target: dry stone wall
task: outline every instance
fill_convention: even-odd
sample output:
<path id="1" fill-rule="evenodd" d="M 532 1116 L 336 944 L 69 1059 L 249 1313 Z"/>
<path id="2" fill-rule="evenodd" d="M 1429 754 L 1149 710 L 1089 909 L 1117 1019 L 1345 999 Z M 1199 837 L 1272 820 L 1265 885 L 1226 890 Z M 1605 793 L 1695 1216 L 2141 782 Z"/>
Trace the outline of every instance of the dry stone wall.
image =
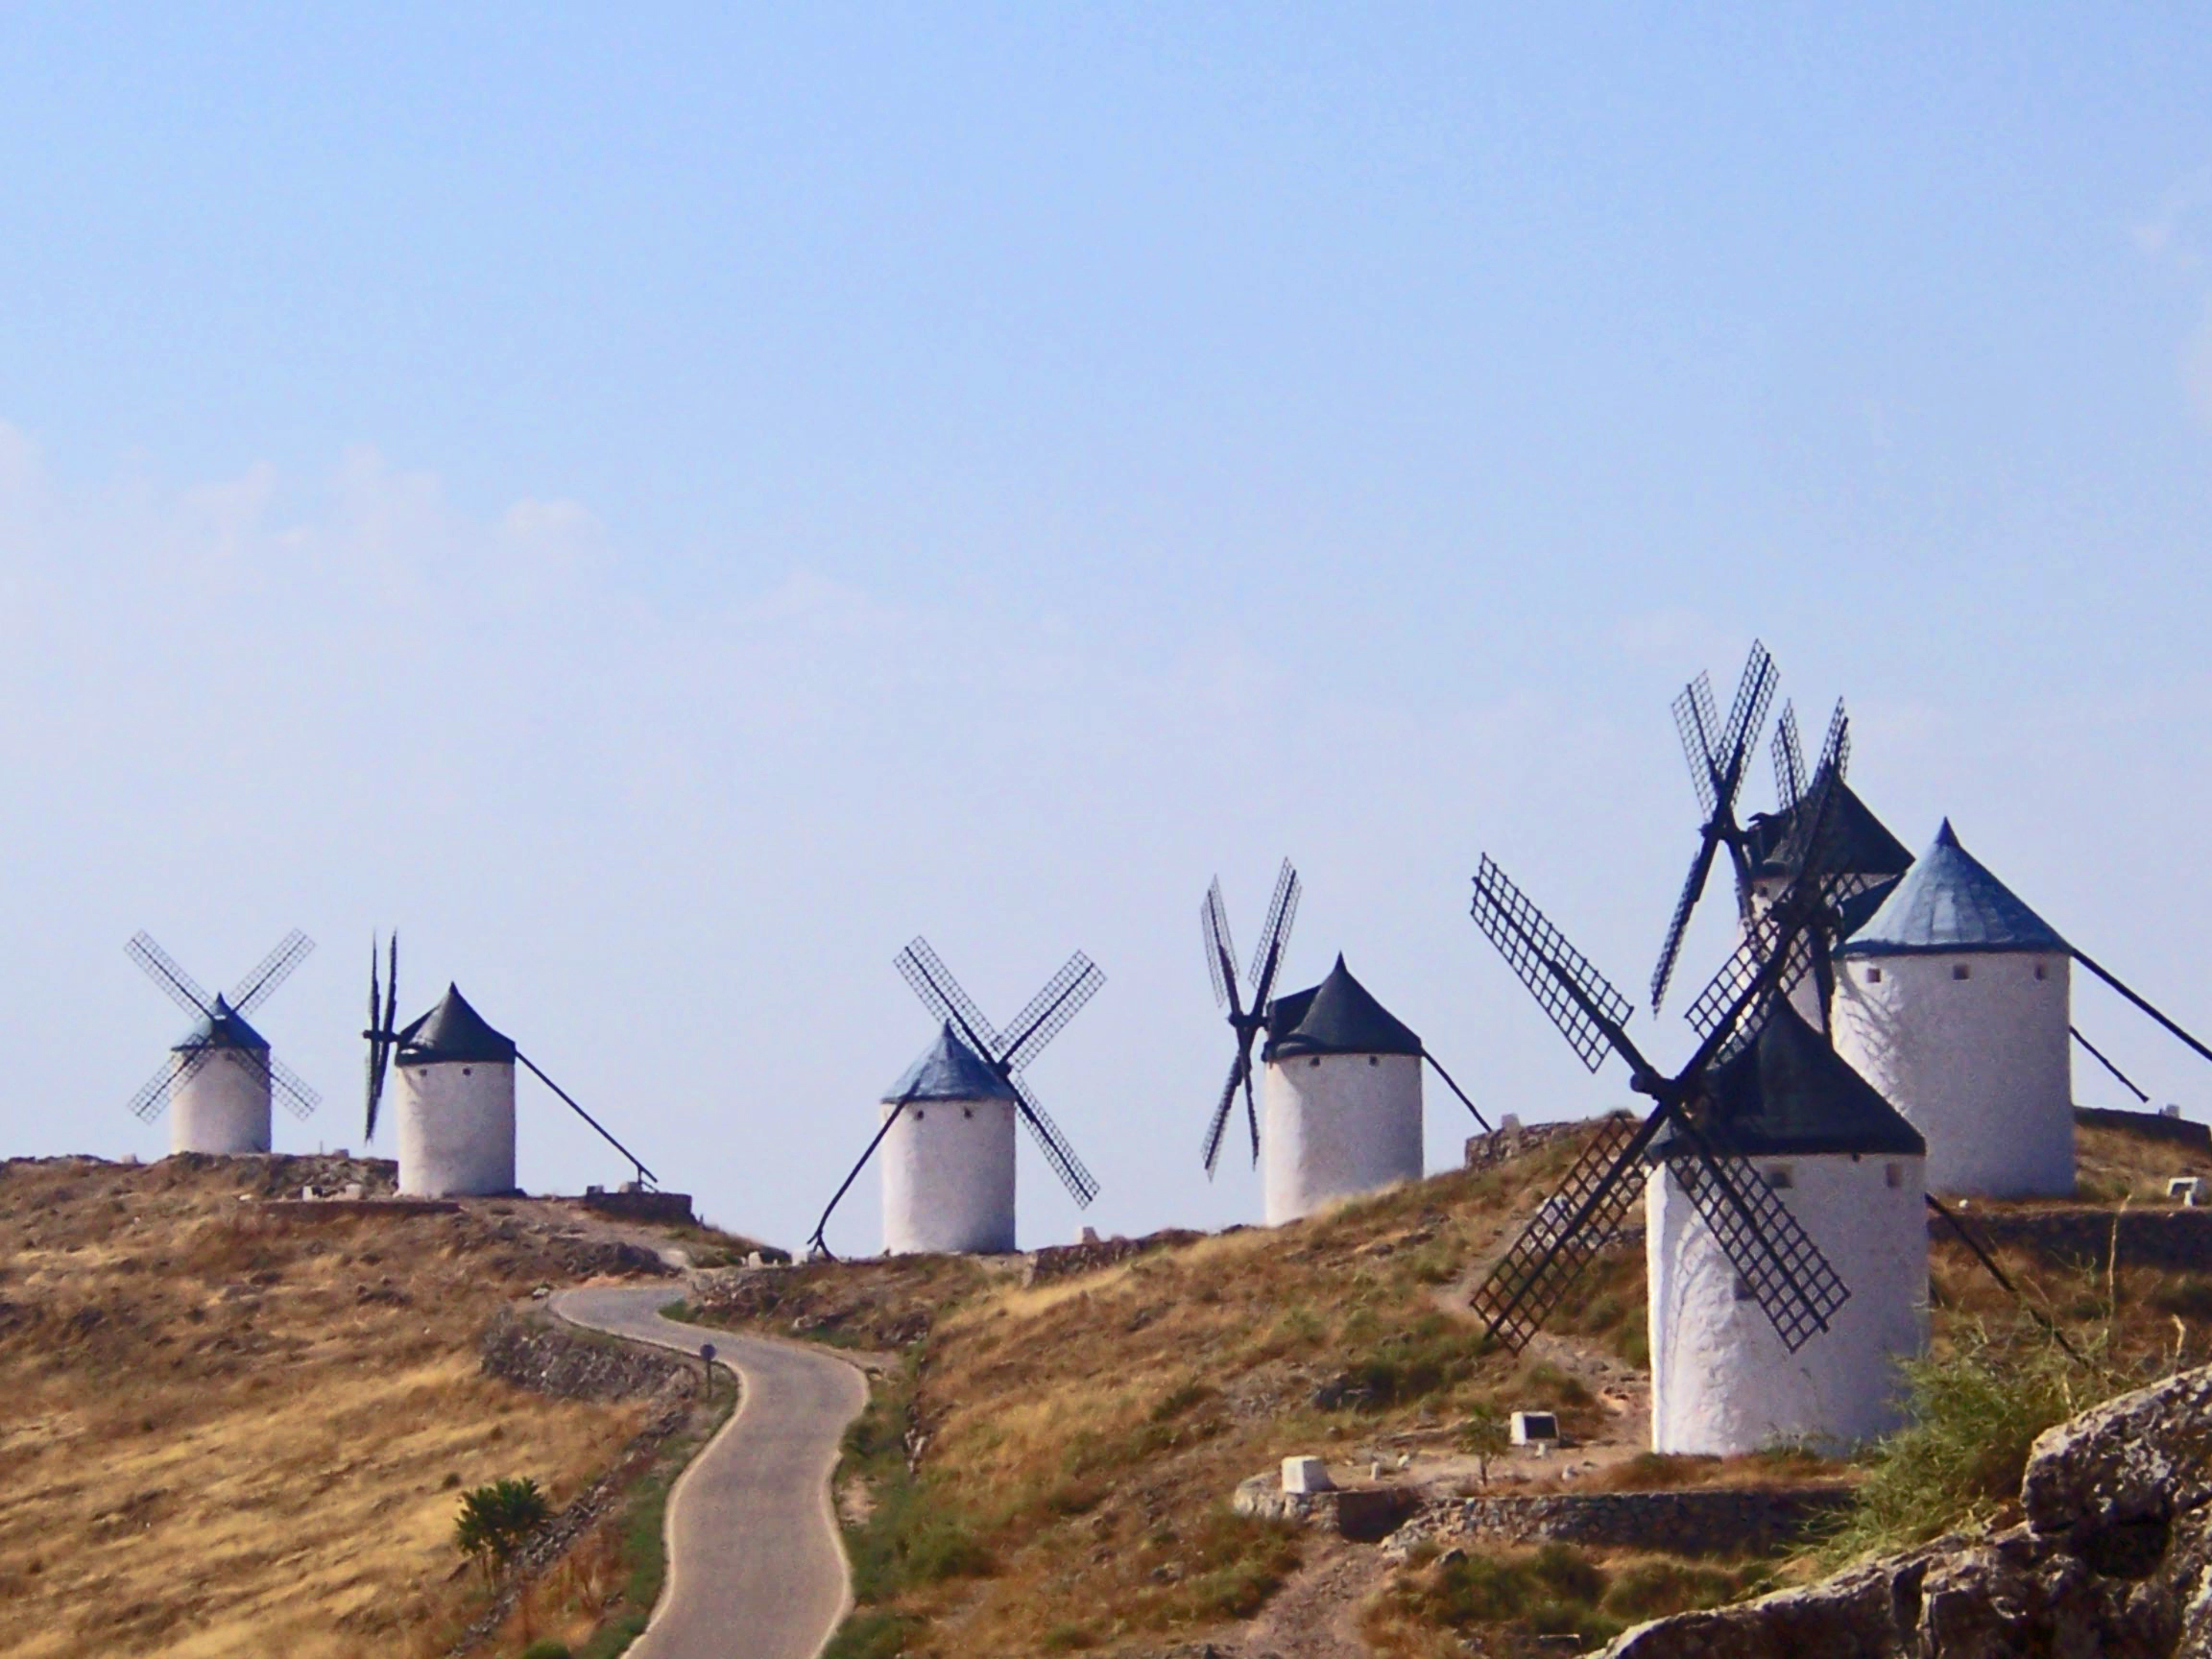
<path id="1" fill-rule="evenodd" d="M 679 1378 L 696 1380 L 697 1362 L 674 1353 L 590 1335 L 504 1308 L 488 1324 L 479 1342 L 481 1370 L 539 1394 L 561 1399 L 612 1403 L 654 1395 Z"/>

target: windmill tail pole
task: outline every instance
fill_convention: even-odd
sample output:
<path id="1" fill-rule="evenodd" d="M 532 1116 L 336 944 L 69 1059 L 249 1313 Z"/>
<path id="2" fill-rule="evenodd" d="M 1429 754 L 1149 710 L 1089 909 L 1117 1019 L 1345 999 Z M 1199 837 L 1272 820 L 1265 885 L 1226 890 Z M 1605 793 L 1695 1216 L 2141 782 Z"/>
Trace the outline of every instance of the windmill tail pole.
<path id="1" fill-rule="evenodd" d="M 2151 1097 L 2076 1027 L 2070 1024 L 2069 1030 L 2074 1041 L 2095 1059 L 2136 1096 L 2141 1103 L 2149 1104 Z"/>
<path id="2" fill-rule="evenodd" d="M 2076 960 L 2204 1059 L 2212 1062 L 2212 1050 L 2148 1001 L 2093 960 L 2078 950 L 2071 951 Z"/>
<path id="3" fill-rule="evenodd" d="M 2055 1322 L 2028 1302 L 2024 1294 L 2003 1270 L 1989 1253 L 1954 1212 L 1932 1194 L 1924 1193 L 1925 1203 L 1932 1212 L 1942 1218 L 1992 1277 L 2076 1363 L 2085 1363 L 2084 1359 Z"/>
<path id="4" fill-rule="evenodd" d="M 636 1167 L 640 1180 L 659 1185 L 659 1178 L 647 1166 L 539 1067 L 517 1048 L 517 1056 L 524 1066 Z"/>
<path id="5" fill-rule="evenodd" d="M 1423 1052 L 1424 1057 L 1466 1107 L 1486 1133 L 1493 1132 L 1493 1127 L 1471 1099 L 1435 1057 L 1424 1047 Z"/>
<path id="6" fill-rule="evenodd" d="M 825 1238 L 825 1231 L 831 1214 L 887 1135 L 913 1096 L 909 1094 L 900 1097 L 855 1164 L 830 1199 L 808 1240 L 810 1248 L 819 1248 L 825 1256 L 830 1255 Z"/>

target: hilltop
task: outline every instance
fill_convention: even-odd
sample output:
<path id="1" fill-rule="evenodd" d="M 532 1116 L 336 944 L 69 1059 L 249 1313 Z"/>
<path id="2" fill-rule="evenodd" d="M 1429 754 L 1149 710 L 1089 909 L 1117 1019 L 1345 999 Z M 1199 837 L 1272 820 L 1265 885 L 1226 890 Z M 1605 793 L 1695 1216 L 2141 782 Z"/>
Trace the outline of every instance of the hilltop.
<path id="1" fill-rule="evenodd" d="M 371 1205 L 270 1203 L 307 1187 L 390 1191 L 392 1166 L 360 1159 L 183 1157 L 144 1166 L 64 1159 L 0 1164 L 0 1649 L 28 1656 L 284 1654 L 311 1659 L 443 1654 L 485 1598 L 450 1543 L 457 1489 L 514 1475 L 535 1478 L 559 1505 L 589 1484 L 638 1432 L 646 1406 L 549 1400 L 480 1374 L 478 1341 L 493 1312 L 543 1285 L 663 1270 L 639 1230 L 610 1227 L 564 1205 L 482 1199 L 428 1213 L 390 1214 Z"/>
<path id="2" fill-rule="evenodd" d="M 1728 1487 L 1748 1491 L 1850 1486 L 1860 1471 L 1799 1453 L 1729 1460 L 1653 1457 L 1647 1454 L 1643 1243 L 1631 1233 L 1605 1255 L 1562 1317 L 1520 1358 L 1495 1348 L 1466 1310 L 1467 1291 L 1580 1146 L 1572 1131 L 1285 1228 L 1119 1242 L 995 1261 L 918 1257 L 711 1275 L 694 1311 L 699 1318 L 891 1353 L 869 1415 L 853 1439 L 841 1496 L 862 1604 L 842 1654 L 1154 1652 L 1193 1642 L 1223 1655 L 1445 1654 L 1472 1638 L 1504 1652 L 1534 1634 L 1546 1605 L 1588 1634 L 1673 1609 L 1731 1599 L 1801 1571 L 1773 1556 L 1696 1561 L 1630 1550 L 1499 1553 L 1505 1572 L 1490 1600 L 1443 1594 L 1433 1566 L 1230 1508 L 1237 1485 L 1294 1453 L 1324 1455 L 1340 1483 L 1428 1495 Z M 2083 1187 L 2108 1206 L 1997 1206 L 2008 1216 L 2112 1216 L 2111 1201 L 2160 1202 L 2166 1174 L 2212 1171 L 2206 1153 L 2099 1126 L 2081 1133 Z M 2194 1268 L 2130 1266 L 2124 1259 L 2109 1284 L 2120 1301 L 2126 1363 L 2163 1363 L 2178 1331 L 2202 1353 L 2212 1276 Z M 2043 1310 L 2080 1328 L 2099 1320 L 2107 1283 L 2102 1262 L 2056 1261 L 2015 1242 L 1999 1259 Z M 2014 1306 L 1955 1241 L 1934 1247 L 1937 1345 L 1971 1323 L 2016 1321 Z M 1555 1457 L 1517 1454 L 1482 1466 L 1464 1442 L 1469 1421 L 1528 1407 L 1557 1411 L 1572 1446 Z"/>

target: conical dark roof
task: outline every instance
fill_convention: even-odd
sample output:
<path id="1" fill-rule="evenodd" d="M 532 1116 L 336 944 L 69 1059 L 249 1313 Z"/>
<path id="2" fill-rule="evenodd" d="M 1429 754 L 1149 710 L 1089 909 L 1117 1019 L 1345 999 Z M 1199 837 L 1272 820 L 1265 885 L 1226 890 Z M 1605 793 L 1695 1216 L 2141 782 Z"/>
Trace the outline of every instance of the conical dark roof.
<path id="1" fill-rule="evenodd" d="M 1349 972 L 1340 953 L 1330 974 L 1317 987 L 1273 999 L 1268 1010 L 1268 1036 L 1262 1058 L 1269 1061 L 1287 1056 L 1332 1054 L 1422 1054 L 1425 1048 L 1417 1035 L 1384 1009 Z"/>
<path id="2" fill-rule="evenodd" d="M 1961 846 L 1946 818 L 1934 844 L 1896 885 L 1873 916 L 1849 938 L 1838 953 L 1854 957 L 1920 953 L 2013 952 L 2067 952 L 2063 939 Z"/>
<path id="3" fill-rule="evenodd" d="M 1922 1136 L 1782 998 L 1752 1046 L 1712 1073 L 1705 1094 L 1705 1109 L 1732 1150 L 1758 1156 L 1849 1154 L 1894 1157 L 1926 1155 Z M 1671 1126 L 1654 1138 L 1647 1157 L 1656 1162 L 1681 1150 Z"/>
<path id="4" fill-rule="evenodd" d="M 230 1048 L 266 1051 L 272 1046 L 244 1018 L 229 1006 L 226 998 L 218 993 L 209 1018 L 202 1022 L 192 1034 L 175 1046 L 175 1051 L 186 1051 L 204 1047 Z"/>
<path id="5" fill-rule="evenodd" d="M 1831 851 L 1828 868 L 1857 875 L 1894 876 L 1904 873 L 1913 862 L 1910 851 L 1872 812 L 1846 782 L 1838 781 L 1822 826 L 1822 840 Z M 1755 814 L 1746 829 L 1748 856 L 1754 869 L 1793 872 L 1803 853 L 1795 844 L 1799 808 L 1791 811 Z"/>
<path id="6" fill-rule="evenodd" d="M 956 1035 L 949 1023 L 943 1026 L 939 1036 L 882 1096 L 884 1103 L 1018 1099 L 1015 1090 Z"/>
<path id="7" fill-rule="evenodd" d="M 455 985 L 450 984 L 446 993 L 431 1010 L 403 1028 L 398 1035 L 398 1063 L 405 1067 L 453 1062 L 514 1063 L 517 1049 L 513 1040 L 493 1028 L 464 998 Z"/>

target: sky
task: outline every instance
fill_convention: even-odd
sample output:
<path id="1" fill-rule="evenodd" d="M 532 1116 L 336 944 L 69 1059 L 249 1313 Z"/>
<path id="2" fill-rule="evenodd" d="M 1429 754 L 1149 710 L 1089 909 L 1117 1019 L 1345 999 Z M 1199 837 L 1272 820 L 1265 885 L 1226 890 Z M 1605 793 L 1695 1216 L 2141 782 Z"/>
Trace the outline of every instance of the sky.
<path id="1" fill-rule="evenodd" d="M 0 16 L 0 995 L 21 1061 L 0 1094 L 0 1153 L 156 1157 L 168 1137 L 124 1109 L 182 1024 L 121 949 L 143 927 L 209 985 L 229 985 L 292 926 L 321 947 L 255 1022 L 325 1101 L 278 1148 L 361 1147 L 361 1021 L 372 935 L 399 928 L 403 1016 L 451 982 L 716 1223 L 796 1245 L 873 1130 L 878 1097 L 933 1033 L 891 961 L 919 933 L 999 1020 L 1081 948 L 1108 983 L 1028 1074 L 1102 1188 L 1083 1214 L 1023 1146 L 1022 1242 L 1257 1219 L 1258 1179 L 1238 1155 L 1208 1182 L 1197 1146 L 1232 1050 L 1198 951 L 1198 904 L 1216 872 L 1245 949 L 1285 854 L 1306 883 L 1285 984 L 1311 984 L 1338 953 L 1494 1116 L 1574 1117 L 1626 1101 L 1622 1069 L 1588 1076 L 1468 920 L 1469 878 L 1487 851 L 1626 992 L 1642 988 L 1697 836 L 1668 701 L 1707 668 L 1723 702 L 1755 637 L 1810 727 L 1847 696 L 1859 792 L 1916 850 L 1948 813 L 1965 843 L 2070 939 L 2201 1034 L 2212 1023 L 2205 555 L 2212 510 L 2212 35 L 2184 8 L 871 7 L 8 7 Z M 2212 1070 L 2097 986 L 2077 984 L 2077 1022 L 2161 1101 L 2212 1118 Z M 547 1093 L 521 1083 L 520 1179 L 551 1191 L 629 1173 Z M 828 1235 L 846 1253 L 878 1245 L 878 1190 L 864 1176 Z M 1730 943 L 1717 885 L 1677 982 L 1693 986 Z M 1472 1120 L 1432 1084 L 1428 1163 L 1448 1167 Z M 1674 1006 L 1631 1025 L 1664 1061 L 1691 1046 Z M 2124 1103 L 2084 1062 L 2077 1097 Z"/>

